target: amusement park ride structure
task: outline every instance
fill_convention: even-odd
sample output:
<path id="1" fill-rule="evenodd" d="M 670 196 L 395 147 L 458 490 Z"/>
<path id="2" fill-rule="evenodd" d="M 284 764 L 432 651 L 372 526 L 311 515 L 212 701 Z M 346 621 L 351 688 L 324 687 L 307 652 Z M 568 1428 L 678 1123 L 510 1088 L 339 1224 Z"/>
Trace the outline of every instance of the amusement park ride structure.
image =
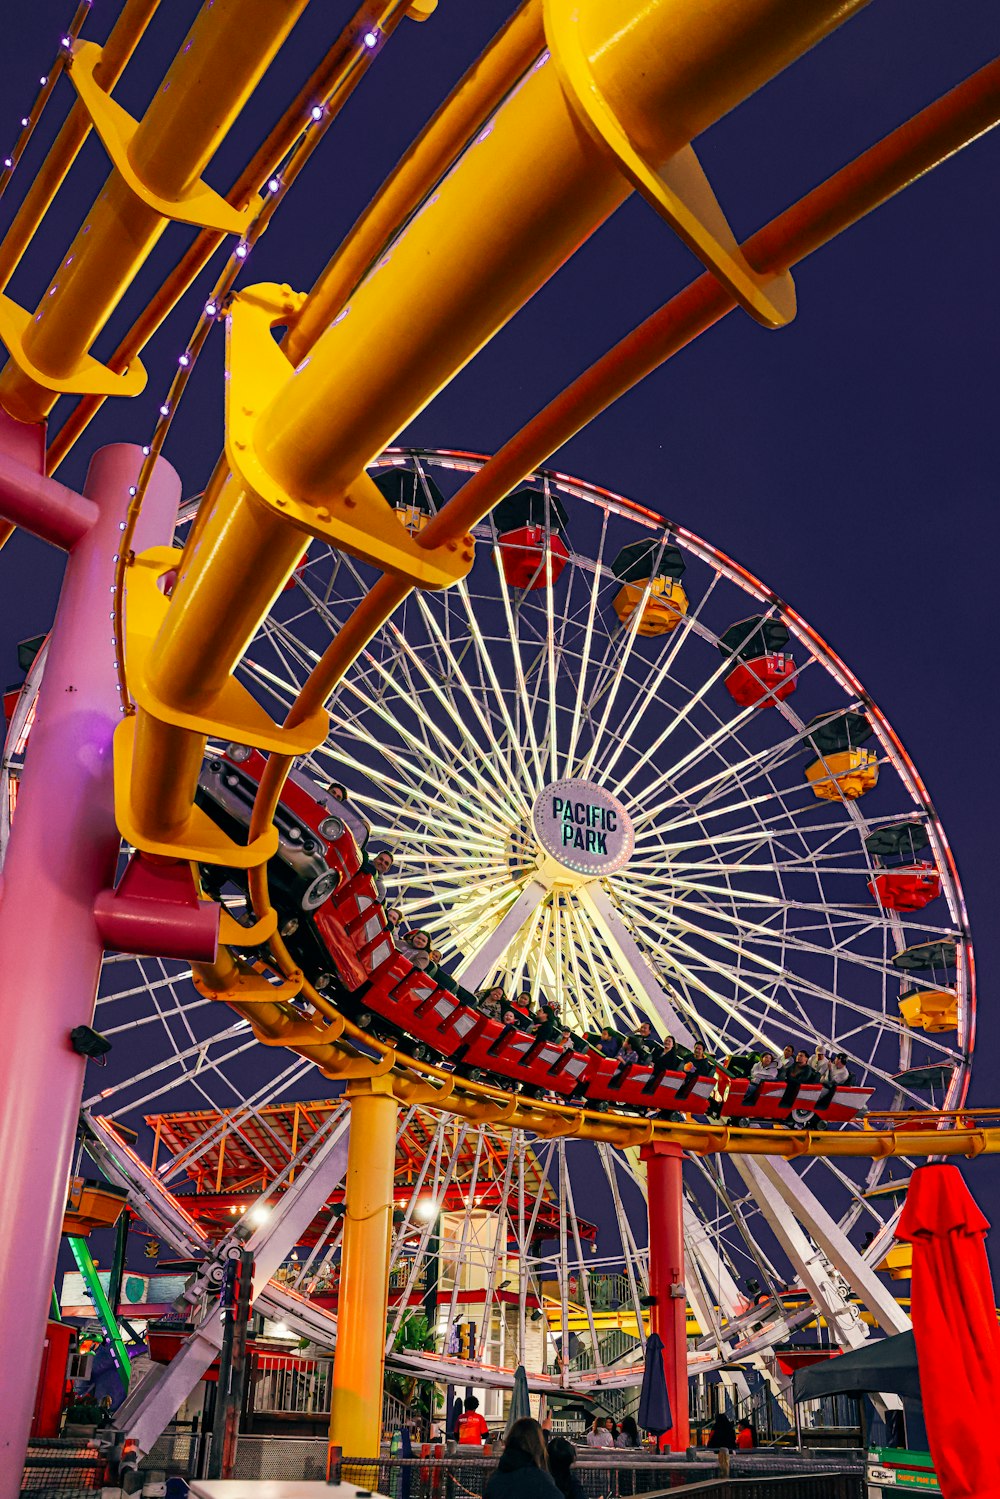
<path id="1" fill-rule="evenodd" d="M 318 754 L 331 733 L 327 702 L 410 593 L 467 588 L 479 526 L 561 443 L 622 392 L 734 307 L 775 328 L 795 315 L 791 266 L 1000 119 L 1000 64 L 992 63 L 738 246 L 690 145 L 695 137 L 861 8 L 862 0 L 744 0 L 736 19 L 729 3 L 528 0 L 447 101 L 306 296 L 272 284 L 231 291 L 248 248 L 366 68 L 375 47 L 407 15 L 426 19 L 434 0 L 388 0 L 362 8 L 226 200 L 201 176 L 306 5 L 304 0 L 219 0 L 203 7 L 142 121 L 129 118 L 110 92 L 156 7 L 153 0 L 128 0 L 104 50 L 79 38 L 87 7 L 81 6 L 42 93 L 65 71 L 78 99 L 0 250 L 6 284 L 91 129 L 110 158 L 110 176 L 34 312 L 0 296 L 0 335 L 10 358 L 0 380 L 0 512 L 69 554 L 5 858 L 0 945 L 39 953 L 27 1007 L 20 973 L 7 963 L 0 977 L 6 1032 L 0 1148 L 6 1221 L 34 1224 L 35 1236 L 5 1236 L 0 1291 L 2 1325 L 41 1347 L 86 1066 L 66 1037 L 91 1021 L 104 950 L 190 962 L 201 996 L 228 1004 L 266 1048 L 286 1048 L 347 1087 L 348 1108 L 286 1173 L 273 1215 L 252 1237 L 258 1300 L 296 1301 L 267 1282 L 343 1179 L 345 1199 L 330 1440 L 360 1457 L 378 1451 L 399 1106 L 552 1140 L 561 1162 L 569 1139 L 640 1149 L 648 1202 L 650 1323 L 663 1339 L 676 1446 L 687 1446 L 687 1298 L 723 1281 L 682 1193 L 682 1158 L 729 1156 L 812 1298 L 846 1347 L 862 1335 L 844 1296 L 845 1280 L 887 1332 L 905 1325 L 899 1307 L 791 1161 L 966 1154 L 1000 1149 L 1000 1130 L 961 1111 L 975 1027 L 970 947 L 957 879 L 941 829 L 933 829 L 960 978 L 954 989 L 957 1048 L 946 1112 L 897 1113 L 843 1129 L 754 1128 L 551 1101 L 439 1065 L 374 1032 L 295 962 L 268 887 L 279 805 L 294 760 Z M 419 525 L 403 526 L 370 472 L 400 431 L 634 189 L 644 194 L 708 269 L 589 370 Z M 378 573 L 310 666 L 282 723 L 271 718 L 241 668 L 313 541 Z M 51 476 L 103 399 L 143 389 L 139 350 L 226 235 L 239 240 L 187 346 L 148 450 L 118 446 L 97 453 L 82 497 Z M 225 452 L 178 549 L 171 546 L 180 485 L 160 453 L 192 362 L 219 317 L 227 327 Z M 198 792 L 208 744 L 248 746 L 268 756 L 244 842 L 207 815 Z M 96 1156 L 178 1243 L 205 1254 L 205 1233 L 90 1106 L 85 1119 Z M 199 230 L 162 292 L 105 365 L 90 350 L 171 220 Z M 153 1391 L 138 1388 L 123 1417 L 148 1437 L 169 1400 L 215 1356 L 218 1319 L 209 1316 Z M 863 787 L 841 779 L 872 765 L 849 737 L 812 775 L 814 794 L 848 810 Z M 30 1418 L 31 1385 L 5 1393 L 4 1492 L 14 1493 Z M 589 898 L 623 967 L 638 972 L 633 931 L 601 893 L 598 863 Z M 202 892 L 213 870 L 242 872 L 254 910 L 249 927 Z M 539 883 L 570 887 L 591 873 L 586 857 L 557 859 L 537 817 Z M 882 753 L 919 807 L 927 798 L 890 728 L 869 704 Z M 677 1035 L 694 1035 L 675 988 L 646 985 L 646 1010 Z M 655 585 L 625 579 L 628 643 L 636 639 Z M 45 420 L 63 395 L 82 398 L 46 453 Z M 770 595 L 804 649 L 831 663 L 821 641 Z M 734 1297 L 726 1292 L 729 1328 L 715 1340 L 720 1361 L 741 1341 Z M 519 925 L 512 921 L 482 963 L 495 973 Z M 553 734 L 548 792 L 580 774 L 557 764 Z M 50 859 L 51 809 L 58 801 L 63 857 Z M 767 688 L 796 729 L 778 677 Z M 838 662 L 844 696 L 864 697 Z M 701 1331 L 719 1315 L 702 1294 Z M 765 590 L 745 573 L 738 585 L 759 599 Z M 122 837 L 131 855 L 115 885 Z"/>

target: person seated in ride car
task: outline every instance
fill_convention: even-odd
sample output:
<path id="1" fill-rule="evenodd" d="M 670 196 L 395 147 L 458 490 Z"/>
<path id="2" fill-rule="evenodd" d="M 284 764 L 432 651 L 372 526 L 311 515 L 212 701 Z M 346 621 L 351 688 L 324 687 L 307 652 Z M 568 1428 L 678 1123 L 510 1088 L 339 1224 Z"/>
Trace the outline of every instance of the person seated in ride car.
<path id="1" fill-rule="evenodd" d="M 716 1065 L 713 1059 L 707 1056 L 705 1044 L 696 1040 L 690 1060 L 684 1063 L 683 1070 L 687 1076 L 677 1091 L 677 1099 L 685 1098 L 693 1091 L 697 1078 L 714 1078 L 716 1071 Z"/>
<path id="2" fill-rule="evenodd" d="M 430 956 L 431 944 L 429 935 L 421 929 L 411 928 L 401 935 L 397 942 L 400 950 L 409 960 L 414 967 L 424 971 L 429 967 L 431 961 Z"/>
<path id="3" fill-rule="evenodd" d="M 378 899 L 384 903 L 387 897 L 384 879 L 393 865 L 393 855 L 387 850 L 381 850 L 372 859 L 366 851 L 362 857 L 359 872 L 373 876 Z"/>
<path id="4" fill-rule="evenodd" d="M 801 1086 L 816 1081 L 816 1075 L 809 1062 L 809 1055 L 803 1048 L 795 1053 L 792 1064 L 783 1075 L 786 1087 L 781 1100 L 782 1107 L 792 1106 Z"/>
<path id="5" fill-rule="evenodd" d="M 771 1051 L 764 1051 L 752 1064 L 749 1076 L 752 1084 L 759 1085 L 765 1081 L 776 1080 L 778 1076 L 778 1068 L 774 1055 Z"/>
<path id="6" fill-rule="evenodd" d="M 662 1049 L 657 1038 L 652 1034 L 649 1022 L 640 1023 L 633 1034 L 628 1038 L 633 1048 L 637 1052 L 640 1062 L 654 1062 Z"/>
<path id="7" fill-rule="evenodd" d="M 535 1029 L 535 1039 L 544 1042 L 557 1042 L 563 1039 L 565 1031 L 559 1019 L 554 1005 L 548 1002 L 543 1002 L 539 1007 L 539 1014 L 538 1023 Z"/>
<path id="8" fill-rule="evenodd" d="M 477 997 L 478 1007 L 482 1014 L 489 1018 L 500 1019 L 506 1000 L 503 988 L 498 985 L 482 991 Z"/>
<path id="9" fill-rule="evenodd" d="M 440 950 L 432 948 L 428 951 L 430 960 L 427 971 L 440 987 L 457 996 L 459 991 L 459 987 L 456 980 L 443 967 L 443 955 Z"/>
<path id="10" fill-rule="evenodd" d="M 795 1049 L 790 1045 L 786 1045 L 783 1049 L 782 1056 L 778 1064 L 778 1076 L 783 1078 L 794 1064 L 796 1055 Z"/>
<path id="11" fill-rule="evenodd" d="M 824 1092 L 817 1101 L 816 1106 L 817 1110 L 828 1107 L 834 1098 L 838 1088 L 849 1086 L 853 1080 L 852 1075 L 847 1065 L 846 1055 L 842 1053 L 835 1053 L 830 1062 L 826 1080 L 827 1086 Z"/>
<path id="12" fill-rule="evenodd" d="M 629 1037 L 624 1040 L 617 1054 L 617 1060 L 620 1072 L 626 1068 L 639 1062 L 639 1054 L 633 1043 L 633 1038 Z"/>
<path id="13" fill-rule="evenodd" d="M 619 1054 L 622 1046 L 622 1038 L 606 1026 L 601 1028 L 598 1039 L 594 1044 L 596 1050 L 600 1051 L 605 1057 L 614 1058 Z"/>
<path id="14" fill-rule="evenodd" d="M 687 1062 L 691 1060 L 692 1054 L 678 1044 L 673 1037 L 668 1035 L 664 1038 L 654 1065 L 654 1070 L 658 1076 L 666 1071 L 678 1072 L 683 1071 Z"/>
<path id="15" fill-rule="evenodd" d="M 821 1044 L 817 1043 L 815 1050 L 809 1060 L 818 1081 L 827 1081 L 830 1068 L 830 1058 L 826 1048 Z"/>
<path id="16" fill-rule="evenodd" d="M 403 912 L 398 908 L 389 908 L 386 912 L 386 917 L 389 927 L 394 931 L 400 927 L 403 919 Z"/>

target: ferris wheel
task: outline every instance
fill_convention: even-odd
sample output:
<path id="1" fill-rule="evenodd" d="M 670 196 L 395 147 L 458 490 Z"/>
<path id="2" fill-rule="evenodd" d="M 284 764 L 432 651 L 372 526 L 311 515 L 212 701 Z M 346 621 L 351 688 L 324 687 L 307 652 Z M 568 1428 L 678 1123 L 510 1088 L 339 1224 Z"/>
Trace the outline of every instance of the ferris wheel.
<path id="1" fill-rule="evenodd" d="M 474 571 L 453 590 L 413 594 L 367 648 L 330 700 L 331 736 L 299 769 L 322 784 L 338 780 L 394 860 L 389 893 L 407 928 L 425 929 L 444 966 L 468 989 L 490 986 L 551 1006 L 574 1033 L 651 1031 L 723 1059 L 785 1050 L 839 1054 L 875 1109 L 960 1108 L 974 1044 L 974 973 L 962 892 L 946 837 L 912 762 L 855 677 L 802 618 L 726 555 L 649 508 L 564 474 L 542 473 L 502 503 L 481 528 Z M 309 1148 L 310 1131 L 283 1135 L 279 1111 L 330 1092 L 306 1060 L 256 1044 L 246 1022 L 194 990 L 183 964 L 113 955 L 106 962 L 96 1024 L 115 1046 L 84 1107 L 91 1120 L 111 1118 L 142 1132 L 117 1169 L 163 1206 L 223 1172 L 220 1139 L 245 1152 L 242 1182 L 267 1196 Z M 769 1347 L 829 1296 L 845 1302 L 885 1256 L 909 1164 L 813 1158 L 765 1171 L 743 1157 L 692 1160 L 685 1180 L 691 1303 L 701 1334 L 694 1360 L 707 1368 Z M 575 1297 L 587 1348 L 576 1380 L 632 1377 L 627 1351 L 603 1355 L 594 1274 L 618 1279 L 641 1345 L 645 1260 L 641 1168 L 623 1152 L 569 1140 L 537 1149 L 521 1135 L 502 1144 L 430 1116 L 422 1186 L 404 1195 L 395 1251 L 415 1277 L 433 1247 L 421 1207 L 457 1192 L 452 1258 L 488 1256 L 476 1213 L 505 1214 L 531 1276 L 562 1285 L 556 1328 L 565 1349 Z M 278 718 L 371 584 L 368 568 L 316 541 L 246 655 L 243 676 Z M 404 525 L 415 531 L 482 459 L 465 453 L 389 450 L 371 470 Z M 519 1329 L 475 1350 L 485 1380 L 506 1378 L 529 1338 L 522 1296 Z M 13 805 L 40 662 L 19 705 L 4 760 L 4 812 Z M 333 1221 L 289 1282 L 295 1297 L 316 1299 L 336 1252 Z M 613 1223 L 597 1260 L 581 1228 L 597 1170 Z M 527 1201 L 552 1200 L 540 1230 L 522 1221 Z M 317 1320 L 292 1299 L 282 1313 L 316 1335 Z M 825 1282 L 805 1272 L 820 1242 L 828 1265 Z M 544 1370 L 554 1353 L 543 1338 L 536 1354 Z M 151 1120 L 164 1155 L 151 1162 Z"/>

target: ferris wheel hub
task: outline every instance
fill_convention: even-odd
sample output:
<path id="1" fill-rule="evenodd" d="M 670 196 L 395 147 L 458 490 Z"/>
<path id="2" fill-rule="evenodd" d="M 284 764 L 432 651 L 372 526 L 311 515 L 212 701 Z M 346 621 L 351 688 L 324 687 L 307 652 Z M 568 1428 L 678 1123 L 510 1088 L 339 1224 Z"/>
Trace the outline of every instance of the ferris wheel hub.
<path id="1" fill-rule="evenodd" d="M 545 869 L 559 882 L 578 884 L 618 872 L 628 863 L 634 849 L 635 839 L 633 824 L 623 804 L 606 789 L 588 780 L 573 778 L 552 782 L 539 793 L 532 809 L 532 827 L 543 852 Z"/>

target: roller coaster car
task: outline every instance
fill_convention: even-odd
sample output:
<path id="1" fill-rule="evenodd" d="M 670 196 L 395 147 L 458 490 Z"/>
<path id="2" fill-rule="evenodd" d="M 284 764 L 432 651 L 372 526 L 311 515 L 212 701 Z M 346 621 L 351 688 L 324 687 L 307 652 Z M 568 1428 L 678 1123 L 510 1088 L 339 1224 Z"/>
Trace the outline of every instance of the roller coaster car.
<path id="1" fill-rule="evenodd" d="M 740 707 L 775 706 L 778 701 L 787 698 L 797 687 L 794 659 L 783 650 L 789 639 L 787 627 L 778 619 L 754 616 L 730 626 L 719 639 L 719 648 L 723 655 L 732 658 L 735 664 L 725 679 L 725 686 Z"/>
<path id="2" fill-rule="evenodd" d="M 789 1101 L 785 1101 L 787 1082 L 781 1079 L 765 1081 L 759 1085 L 749 1105 L 746 1099 L 753 1086 L 747 1078 L 730 1078 L 720 1075 L 720 1090 L 722 1094 L 721 1117 L 725 1119 L 745 1117 L 773 1120 L 787 1119 L 793 1110 L 811 1110 L 819 1119 L 829 1122 L 847 1122 L 855 1118 L 866 1105 L 874 1090 L 845 1085 L 837 1088 L 829 1102 L 820 1106 L 820 1101 L 829 1091 L 828 1085 L 820 1083 L 803 1084 Z"/>
<path id="3" fill-rule="evenodd" d="M 787 1103 L 785 1081 L 762 1084 L 752 1104 L 747 1104 L 748 1079 L 659 1069 L 645 1064 L 624 1064 L 595 1051 L 576 1051 L 570 1043 L 542 1039 L 517 1025 L 482 1014 L 472 997 L 449 979 L 447 986 L 430 971 L 419 970 L 395 945 L 375 878 L 363 868 L 362 852 L 335 798 L 293 774 L 287 782 L 275 819 L 279 834 L 279 851 L 269 863 L 269 884 L 285 941 L 293 956 L 320 987 L 334 983 L 348 1012 L 363 1029 L 378 1019 L 378 1028 L 415 1055 L 450 1061 L 467 1075 L 483 1074 L 541 1092 L 627 1110 L 705 1113 L 718 1086 L 723 1117 L 783 1118 L 794 1108 L 811 1108 L 826 1120 L 847 1121 L 855 1116 L 872 1090 L 840 1087 L 827 1107 L 815 1109 L 824 1085 L 807 1084 Z M 232 836 L 245 836 L 266 759 L 256 752 L 232 745 L 207 763 L 199 788 L 199 802 Z M 899 958 L 923 960 L 928 954 L 915 949 Z"/>
<path id="4" fill-rule="evenodd" d="M 498 538 L 498 561 L 509 587 L 531 591 L 546 586 L 549 573 L 554 584 L 567 563 L 569 553 L 561 534 L 566 526 L 566 511 L 558 500 L 539 491 L 522 488 L 496 506 L 494 517 Z"/>

